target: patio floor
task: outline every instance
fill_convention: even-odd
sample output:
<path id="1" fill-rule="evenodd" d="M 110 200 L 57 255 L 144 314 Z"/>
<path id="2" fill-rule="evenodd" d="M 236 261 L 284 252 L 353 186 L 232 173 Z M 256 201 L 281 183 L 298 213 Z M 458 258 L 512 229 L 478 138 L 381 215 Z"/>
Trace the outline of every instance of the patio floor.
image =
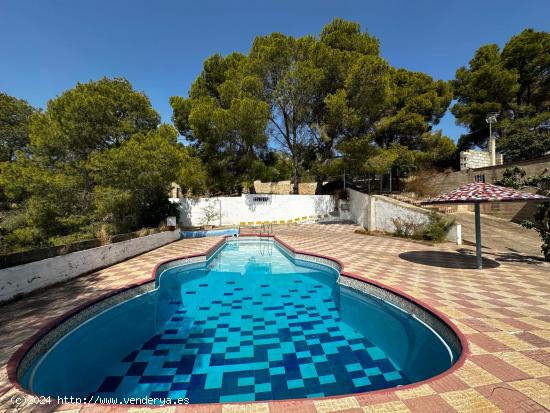
<path id="1" fill-rule="evenodd" d="M 528 259 L 517 253 L 492 251 L 486 254 L 488 268 L 480 271 L 471 268 L 471 250 L 446 244 L 435 247 L 390 237 L 375 237 L 352 233 L 357 227 L 337 224 L 276 227 L 275 234 L 296 249 L 322 254 L 340 259 L 348 272 L 379 281 L 411 295 L 447 315 L 465 335 L 469 342 L 470 352 L 464 365 L 452 373 L 425 384 L 404 390 L 396 389 L 375 394 L 364 393 L 342 398 L 240 404 L 194 405 L 150 409 L 143 406 L 127 407 L 63 404 L 14 406 L 13 397 L 22 393 L 8 382 L 6 363 L 19 346 L 41 327 L 74 308 L 107 292 L 150 278 L 152 268 L 158 261 L 178 256 L 204 252 L 218 241 L 217 237 L 179 241 L 94 273 L 35 293 L 0 307 L 0 411 L 59 411 L 90 412 L 123 411 L 144 412 L 150 410 L 159 412 L 270 412 L 298 413 L 344 411 L 349 412 L 541 412 L 550 410 L 550 264 Z"/>

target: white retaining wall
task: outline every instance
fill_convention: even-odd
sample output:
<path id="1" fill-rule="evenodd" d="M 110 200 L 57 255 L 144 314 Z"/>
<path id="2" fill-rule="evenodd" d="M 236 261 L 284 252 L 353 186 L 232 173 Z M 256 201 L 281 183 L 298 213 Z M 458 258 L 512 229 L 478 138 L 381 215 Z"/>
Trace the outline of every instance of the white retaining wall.
<path id="1" fill-rule="evenodd" d="M 107 245 L 49 258 L 4 269 L 0 269 L 0 302 L 9 300 L 21 294 L 25 294 L 46 286 L 76 277 L 86 273 L 121 261 L 131 257 L 167 244 L 180 238 L 180 229 L 173 231 L 168 231 Z"/>
<path id="2" fill-rule="evenodd" d="M 368 224 L 373 221 L 373 217 L 369 217 L 369 212 L 373 213 L 372 209 L 373 208 L 369 209 L 369 196 L 360 192 L 351 189 L 347 189 L 349 204 L 350 219 L 359 225 L 369 230 L 374 224 Z"/>
<path id="3" fill-rule="evenodd" d="M 254 222 L 267 221 L 274 222 L 294 220 L 298 218 L 327 215 L 335 210 L 335 197 L 328 195 L 276 195 L 254 194 L 244 194 L 239 197 L 184 198 L 171 200 L 180 204 L 180 221 L 182 226 L 219 225 L 239 225 L 242 221 L 247 223 Z M 217 214 L 209 223 L 206 222 L 205 213 L 208 208 Z"/>
<path id="4" fill-rule="evenodd" d="M 350 207 L 351 219 L 358 224 L 370 231 L 379 231 L 393 233 L 396 229 L 392 219 L 397 218 L 407 221 L 411 221 L 420 225 L 428 222 L 428 211 L 422 208 L 418 207 L 380 195 L 367 195 L 352 189 L 348 189 Z M 454 224 L 447 235 L 447 240 L 461 244 L 462 242 L 460 224 Z"/>

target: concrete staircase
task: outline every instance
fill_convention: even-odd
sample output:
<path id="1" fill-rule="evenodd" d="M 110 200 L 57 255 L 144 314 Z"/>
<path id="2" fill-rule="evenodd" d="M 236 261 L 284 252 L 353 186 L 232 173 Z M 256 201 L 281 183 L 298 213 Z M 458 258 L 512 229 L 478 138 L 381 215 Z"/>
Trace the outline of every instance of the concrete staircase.
<path id="1" fill-rule="evenodd" d="M 458 206 L 454 205 L 425 205 L 422 203 L 426 200 L 417 198 L 415 194 L 411 192 L 405 192 L 403 193 L 389 193 L 384 195 L 393 199 L 426 209 L 435 210 L 442 213 L 449 214 L 456 213 L 458 210 Z"/>
<path id="2" fill-rule="evenodd" d="M 525 228 L 513 222 L 503 219 L 481 214 L 481 229 L 482 245 L 485 250 L 506 251 L 514 253 L 520 253 L 538 257 L 542 257 L 542 253 L 540 247 L 542 242 L 538 234 L 535 230 Z M 464 244 L 475 245 L 475 237 L 474 214 L 470 212 L 460 212 L 453 214 L 452 218 L 462 226 L 462 236 Z"/>

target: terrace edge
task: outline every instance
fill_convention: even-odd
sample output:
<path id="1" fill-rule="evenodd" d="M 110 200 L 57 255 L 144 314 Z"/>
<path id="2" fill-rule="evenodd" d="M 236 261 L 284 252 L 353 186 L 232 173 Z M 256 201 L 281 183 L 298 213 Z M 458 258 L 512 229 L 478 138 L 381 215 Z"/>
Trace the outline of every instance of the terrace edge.
<path id="1" fill-rule="evenodd" d="M 345 271 L 343 262 L 336 258 L 321 254 L 296 249 L 280 239 L 275 235 L 262 235 L 262 238 L 268 238 L 273 240 L 296 255 L 306 255 L 331 261 L 340 267 L 340 275 L 367 284 L 374 286 L 402 298 L 427 312 L 445 324 L 455 335 L 461 347 L 460 356 L 450 368 L 439 374 L 424 380 L 397 387 L 393 387 L 372 391 L 315 398 L 284 399 L 278 400 L 216 403 L 202 403 L 199 405 L 239 405 L 259 403 L 283 403 L 291 401 L 310 401 L 336 399 L 361 395 L 368 395 L 381 394 L 412 389 L 437 380 L 449 375 L 464 365 L 470 354 L 469 344 L 465 336 L 448 316 L 429 305 L 400 290 L 369 278 Z M 115 290 L 88 301 L 76 307 L 70 311 L 40 327 L 36 333 L 27 339 L 23 343 L 11 356 L 6 364 L 6 368 L 9 381 L 16 389 L 30 396 L 37 396 L 21 385 L 18 376 L 18 370 L 21 363 L 32 348 L 36 345 L 54 329 L 83 311 L 107 299 L 114 297 L 131 290 L 138 289 L 150 283 L 155 283 L 158 269 L 164 264 L 175 261 L 193 258 L 202 258 L 206 260 L 233 236 L 225 236 L 203 253 L 180 256 L 160 261 L 153 267 L 150 278 Z M 134 404 L 100 404 L 104 406 L 132 407 L 145 406 Z M 242 233 L 239 237 L 259 237 L 258 234 Z M 164 406 L 146 405 L 150 408 L 163 408 Z M 194 405 L 189 403 L 190 408 Z"/>

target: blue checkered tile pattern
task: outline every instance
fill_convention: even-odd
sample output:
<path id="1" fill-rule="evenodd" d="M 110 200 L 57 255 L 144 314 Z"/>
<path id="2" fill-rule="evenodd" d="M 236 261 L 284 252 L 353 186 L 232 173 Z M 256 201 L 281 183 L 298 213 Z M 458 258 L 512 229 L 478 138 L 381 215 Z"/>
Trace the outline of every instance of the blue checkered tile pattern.
<path id="1" fill-rule="evenodd" d="M 171 316 L 161 330 L 115 365 L 94 394 L 102 396 L 177 398 L 188 397 L 192 403 L 246 401 L 327 396 L 379 389 L 408 383 L 407 379 L 382 350 L 341 320 L 338 308 L 338 286 L 335 282 L 335 273 L 314 265 L 293 262 L 276 248 L 266 250 L 264 245 L 228 246 L 204 269 L 190 276 L 183 270 L 175 270 L 162 277 L 174 277 L 181 289 L 180 300 L 170 301 Z"/>

